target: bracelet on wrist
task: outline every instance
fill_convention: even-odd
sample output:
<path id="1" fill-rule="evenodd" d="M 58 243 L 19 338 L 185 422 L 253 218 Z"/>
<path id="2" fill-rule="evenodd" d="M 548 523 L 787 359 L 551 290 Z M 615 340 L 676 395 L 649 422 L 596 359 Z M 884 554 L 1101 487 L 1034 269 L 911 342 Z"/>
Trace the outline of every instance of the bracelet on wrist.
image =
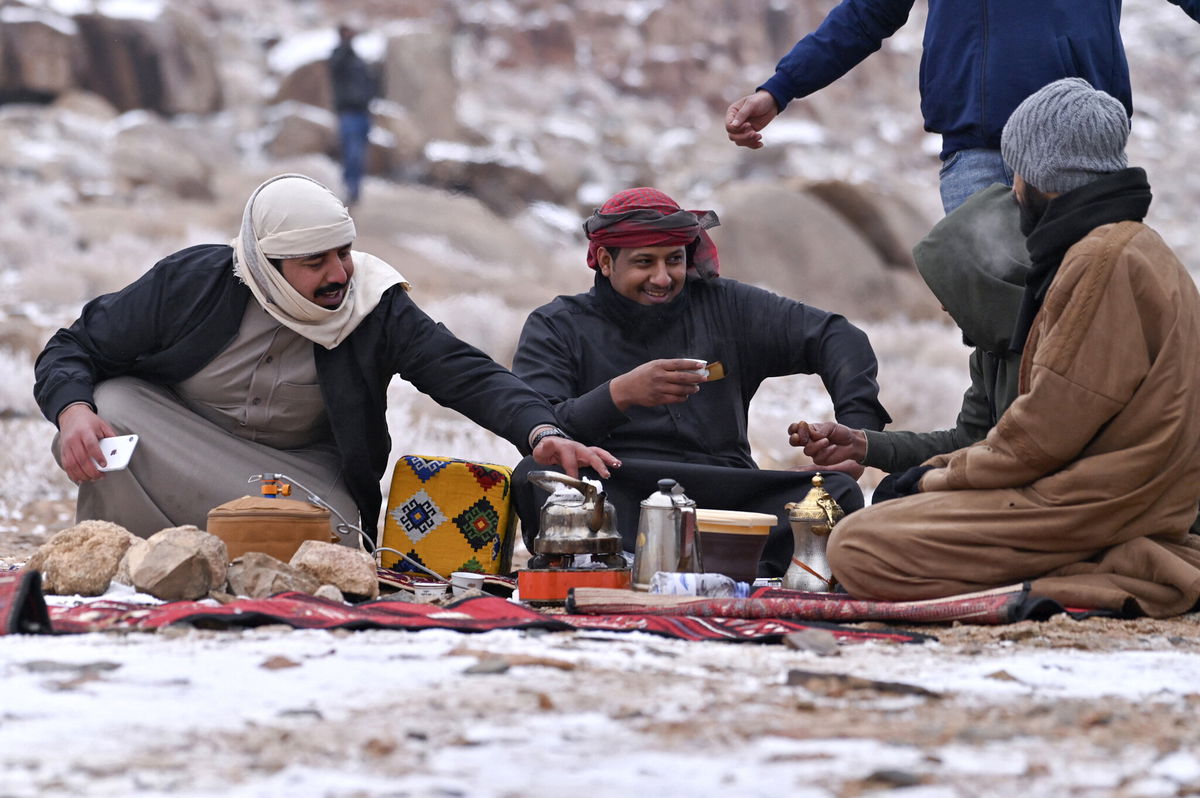
<path id="1" fill-rule="evenodd" d="M 549 437 L 561 437 L 569 440 L 570 438 L 563 430 L 555 426 L 546 426 L 534 433 L 530 439 L 530 450 L 535 449 L 542 440 Z"/>

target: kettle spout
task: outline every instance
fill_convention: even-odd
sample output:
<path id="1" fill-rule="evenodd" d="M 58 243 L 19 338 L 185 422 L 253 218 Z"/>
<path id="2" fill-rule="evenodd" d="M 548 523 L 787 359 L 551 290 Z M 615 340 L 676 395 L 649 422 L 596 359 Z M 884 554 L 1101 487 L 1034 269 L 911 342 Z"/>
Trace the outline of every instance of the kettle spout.
<path id="1" fill-rule="evenodd" d="M 606 492 L 600 489 L 595 496 L 592 507 L 587 518 L 587 525 L 593 535 L 600 531 L 603 526 L 605 518 L 605 512 Z"/>

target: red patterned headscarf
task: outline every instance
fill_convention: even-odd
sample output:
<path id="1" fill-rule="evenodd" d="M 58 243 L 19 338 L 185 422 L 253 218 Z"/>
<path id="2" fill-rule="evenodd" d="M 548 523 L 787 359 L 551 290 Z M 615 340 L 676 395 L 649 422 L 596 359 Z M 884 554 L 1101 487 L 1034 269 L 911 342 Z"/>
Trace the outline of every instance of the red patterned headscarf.
<path id="1" fill-rule="evenodd" d="M 720 271 L 716 245 L 706 231 L 720 224 L 717 215 L 712 210 L 698 211 L 684 210 L 666 194 L 653 188 L 641 187 L 623 191 L 613 196 L 582 225 L 589 241 L 587 265 L 594 270 L 598 268 L 597 251 L 602 247 L 646 247 L 696 244 L 688 270 L 704 278 L 716 277 Z"/>

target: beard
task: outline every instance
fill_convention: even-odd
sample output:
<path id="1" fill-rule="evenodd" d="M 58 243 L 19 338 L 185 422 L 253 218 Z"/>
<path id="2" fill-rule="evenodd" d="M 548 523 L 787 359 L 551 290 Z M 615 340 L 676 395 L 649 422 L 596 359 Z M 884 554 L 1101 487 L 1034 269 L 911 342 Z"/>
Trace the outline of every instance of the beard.
<path id="1" fill-rule="evenodd" d="M 1023 235 L 1027 237 L 1034 231 L 1045 214 L 1051 198 L 1026 183 L 1023 197 L 1017 196 L 1020 218 L 1020 229 Z"/>

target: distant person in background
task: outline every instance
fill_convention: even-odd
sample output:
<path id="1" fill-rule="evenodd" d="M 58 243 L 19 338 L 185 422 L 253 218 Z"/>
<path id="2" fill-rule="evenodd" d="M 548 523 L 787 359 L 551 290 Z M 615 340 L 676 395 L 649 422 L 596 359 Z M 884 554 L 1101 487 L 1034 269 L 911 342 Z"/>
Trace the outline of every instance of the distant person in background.
<path id="1" fill-rule="evenodd" d="M 804 499 L 813 474 L 759 469 L 752 456 L 748 436 L 748 408 L 763 379 L 790 374 L 818 374 L 829 392 L 838 422 L 878 430 L 891 420 L 878 400 L 877 361 L 866 335 L 843 317 L 719 275 L 718 250 L 706 231 L 718 223 L 714 212 L 684 210 L 672 198 L 652 188 L 634 188 L 614 195 L 583 224 L 589 243 L 587 264 L 596 274 L 589 292 L 559 297 L 529 314 L 512 365 L 514 372 L 551 401 L 560 426 L 579 441 L 605 447 L 624 463 L 605 483 L 627 551 L 634 550 L 641 501 L 655 491 L 658 479 L 675 478 L 699 507 L 769 513 L 778 517 L 758 569 L 761 576 L 783 576 L 795 547 L 784 504 Z M 514 496 L 527 546 L 538 531 L 539 496 L 523 477 L 532 464 L 526 458 L 514 473 Z M 826 472 L 826 488 L 847 512 L 862 508 L 863 496 L 855 480 L 863 468 L 850 462 L 843 473 Z"/>
<path id="2" fill-rule="evenodd" d="M 1025 236 L 1021 233 L 1019 208 L 1009 188 L 998 184 L 978 192 L 937 224 L 912 250 L 919 273 L 961 330 L 964 343 L 974 348 L 970 358 L 970 385 L 965 393 L 954 428 L 927 432 L 855 429 L 833 422 L 798 422 L 789 428 L 791 445 L 802 447 L 818 466 L 826 466 L 849 460 L 890 472 L 903 472 L 936 455 L 951 452 L 984 438 L 1017 395 L 1021 353 L 1009 347 L 1030 265 Z M 895 477 L 888 477 L 875 491 L 876 501 L 886 497 Z"/>
<path id="3" fill-rule="evenodd" d="M 347 205 L 352 205 L 359 200 L 365 166 L 371 120 L 369 106 L 376 93 L 376 80 L 371 68 L 353 49 L 353 40 L 358 32 L 344 23 L 338 27 L 339 43 L 332 52 L 328 60 L 335 110 L 338 116 L 340 151 Z"/>
<path id="4" fill-rule="evenodd" d="M 584 465 L 606 474 L 613 457 L 570 440 L 556 427 L 553 407 L 514 375 L 428 317 L 411 299 L 404 278 L 382 259 L 352 249 L 357 230 L 344 204 L 326 187 L 303 175 L 280 175 L 258 186 L 246 204 L 240 232 L 231 243 L 193 246 L 167 256 L 131 285 L 88 302 L 78 320 L 52 337 L 35 363 L 35 395 L 43 414 L 60 428 L 53 451 L 65 473 L 79 485 L 76 520 L 112 520 L 144 538 L 165 527 L 189 524 L 205 527 L 209 509 L 247 493 L 250 474 L 281 471 L 299 480 L 373 537 L 381 503 L 380 483 L 391 447 L 385 416 L 388 384 L 397 373 L 427 395 L 506 439 L 544 465 L 558 465 L 573 475 Z M 99 439 L 137 433 L 141 439 L 126 470 L 101 473 L 105 460 Z"/>
<path id="5" fill-rule="evenodd" d="M 930 599 L 1030 582 L 1031 594 L 1067 605 L 1167 617 L 1194 609 L 1200 596 L 1200 539 L 1188 533 L 1200 499 L 1200 297 L 1192 276 L 1157 233 L 1142 223 L 1152 199 L 1145 170 L 1128 167 L 1125 148 L 1130 122 L 1120 101 L 1074 77 L 1050 83 L 1020 104 L 1002 131 L 1001 149 L 1014 170 L 1014 187 L 1031 261 L 1011 346 L 1021 351 L 1020 392 L 985 439 L 906 471 L 895 486 L 901 497 L 873 505 L 844 519 L 832 532 L 827 553 L 832 572 L 853 597 L 896 601 Z"/>
<path id="6" fill-rule="evenodd" d="M 1128 68 L 1119 29 L 1122 0 L 1008 0 L 968 4 L 954 0 L 929 0 L 921 66 L 921 106 L 926 130 L 942 134 L 940 186 L 944 211 L 949 213 L 973 193 L 994 183 L 1012 184 L 1013 172 L 1000 153 L 1001 131 L 1010 114 L 1022 100 L 1044 86 L 1062 77 L 1080 77 L 1119 100 L 1130 117 L 1133 111 Z M 778 64 L 774 75 L 753 93 L 734 102 L 727 110 L 726 127 L 729 138 L 739 145 L 756 149 L 763 146 L 761 132 L 793 99 L 805 97 L 829 85 L 882 46 L 882 42 L 906 23 L 915 0 L 844 0 L 829 13 L 818 29 L 801 40 Z M 1168 0 L 1199 22 L 1200 0 Z"/>

